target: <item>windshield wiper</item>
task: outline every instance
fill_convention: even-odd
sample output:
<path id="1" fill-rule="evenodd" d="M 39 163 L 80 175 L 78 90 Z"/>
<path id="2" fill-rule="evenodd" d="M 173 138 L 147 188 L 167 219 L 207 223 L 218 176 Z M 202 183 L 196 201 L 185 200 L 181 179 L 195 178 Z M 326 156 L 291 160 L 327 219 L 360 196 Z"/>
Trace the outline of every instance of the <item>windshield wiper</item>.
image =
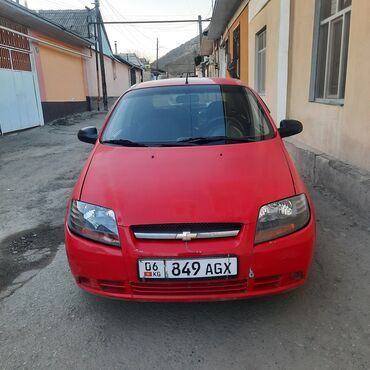
<path id="1" fill-rule="evenodd" d="M 224 136 L 213 136 L 211 137 L 186 137 L 178 138 L 175 142 L 152 143 L 150 145 L 125 139 L 119 139 L 105 140 L 101 142 L 104 144 L 108 144 L 124 146 L 131 147 L 140 147 L 157 146 L 161 147 L 182 146 L 192 146 L 206 144 L 215 142 L 236 143 L 254 142 L 256 138 L 249 137 L 235 138 Z"/>
<path id="2" fill-rule="evenodd" d="M 105 140 L 101 142 L 104 144 L 110 144 L 123 146 L 132 147 L 146 147 L 148 146 L 142 143 L 136 142 L 130 140 L 122 139 L 113 139 L 111 140 Z"/>
<path id="3" fill-rule="evenodd" d="M 177 139 L 178 144 L 179 143 L 184 143 L 201 144 L 214 143 L 212 142 L 224 141 L 228 143 L 256 142 L 256 139 L 252 137 L 246 137 L 236 138 L 225 136 L 213 136 L 211 137 L 193 137 L 181 138 Z"/>

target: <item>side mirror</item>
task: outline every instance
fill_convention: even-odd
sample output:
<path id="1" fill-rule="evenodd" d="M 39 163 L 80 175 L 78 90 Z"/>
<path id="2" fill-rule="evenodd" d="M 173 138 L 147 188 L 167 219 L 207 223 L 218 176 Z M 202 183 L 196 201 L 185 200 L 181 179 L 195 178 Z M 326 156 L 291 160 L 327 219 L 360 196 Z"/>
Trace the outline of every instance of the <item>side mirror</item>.
<path id="1" fill-rule="evenodd" d="M 278 130 L 280 134 L 281 137 L 287 137 L 295 135 L 303 131 L 303 126 L 301 122 L 296 120 L 282 120 L 280 123 L 280 127 Z"/>
<path id="2" fill-rule="evenodd" d="M 96 142 L 98 137 L 98 133 L 96 127 L 90 126 L 88 127 L 86 127 L 79 130 L 78 135 L 78 139 L 83 142 L 93 144 L 97 143 Z"/>

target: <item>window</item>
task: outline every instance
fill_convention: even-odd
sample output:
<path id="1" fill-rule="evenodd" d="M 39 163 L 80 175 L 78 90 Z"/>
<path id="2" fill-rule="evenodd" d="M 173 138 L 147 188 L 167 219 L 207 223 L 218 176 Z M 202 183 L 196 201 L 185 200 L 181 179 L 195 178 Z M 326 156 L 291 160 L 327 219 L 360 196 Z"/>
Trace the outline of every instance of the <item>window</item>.
<path id="1" fill-rule="evenodd" d="M 266 28 L 264 28 L 256 34 L 256 42 L 255 40 L 256 45 L 255 49 L 256 51 L 255 74 L 255 88 L 259 94 L 265 94 L 266 70 Z"/>
<path id="2" fill-rule="evenodd" d="M 103 141 L 116 140 L 128 140 L 150 146 L 167 145 L 177 146 L 192 138 L 199 139 L 184 145 L 206 145 L 229 144 L 266 140 L 274 137 L 274 132 L 268 119 L 258 101 L 251 91 L 240 86 L 218 85 L 186 85 L 182 86 L 157 87 L 134 90 L 128 93 L 120 100 L 109 121 L 103 134 Z"/>
<path id="3" fill-rule="evenodd" d="M 239 79 L 240 77 L 240 26 L 239 26 L 234 30 L 233 35 L 233 62 L 234 77 Z"/>
<path id="4" fill-rule="evenodd" d="M 318 27 L 317 37 L 316 41 L 317 45 L 317 54 L 314 60 L 316 66 L 314 78 L 314 100 L 337 100 L 341 101 L 344 98 L 348 51 L 349 36 L 351 9 L 351 0 L 320 0 L 318 3 L 319 11 L 317 23 Z"/>
<path id="5" fill-rule="evenodd" d="M 0 69 L 11 69 L 21 71 L 31 71 L 30 47 L 29 42 L 26 38 L 5 30 L 0 28 L 0 41 L 1 45 L 0 50 Z M 0 25 L 23 33 L 27 33 L 27 29 L 25 27 L 8 20 L 4 18 L 0 17 Z"/>
<path id="6" fill-rule="evenodd" d="M 135 85 L 136 83 L 136 73 L 135 69 L 131 67 L 130 70 L 130 78 L 131 86 Z"/>

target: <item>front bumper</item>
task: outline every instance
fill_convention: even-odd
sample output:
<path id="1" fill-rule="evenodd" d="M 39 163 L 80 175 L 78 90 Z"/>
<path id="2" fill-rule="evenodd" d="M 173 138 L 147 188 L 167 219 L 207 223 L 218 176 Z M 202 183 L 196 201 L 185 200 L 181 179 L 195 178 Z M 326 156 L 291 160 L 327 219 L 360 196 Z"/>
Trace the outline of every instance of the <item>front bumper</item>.
<path id="1" fill-rule="evenodd" d="M 313 256 L 315 241 L 315 224 L 313 218 L 305 228 L 293 234 L 265 243 L 253 247 L 254 227 L 249 227 L 247 232 L 242 231 L 238 237 L 230 238 L 186 242 L 178 241 L 142 241 L 135 239 L 129 227 L 119 227 L 122 248 L 116 248 L 102 245 L 75 235 L 65 226 L 66 249 L 71 270 L 79 287 L 92 293 L 112 298 L 139 301 L 211 301 L 249 298 L 280 293 L 298 287 L 306 281 Z M 238 256 L 239 270 L 237 278 L 216 280 L 166 281 L 143 281 L 138 279 L 137 260 L 141 258 L 175 258 L 223 256 L 227 253 Z"/>

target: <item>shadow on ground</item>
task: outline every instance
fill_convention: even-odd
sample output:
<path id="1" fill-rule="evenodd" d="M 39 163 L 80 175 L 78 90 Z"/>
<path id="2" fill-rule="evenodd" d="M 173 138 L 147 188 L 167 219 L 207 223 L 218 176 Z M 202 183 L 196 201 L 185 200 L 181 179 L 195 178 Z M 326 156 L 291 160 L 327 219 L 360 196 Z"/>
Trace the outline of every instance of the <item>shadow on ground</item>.
<path id="1" fill-rule="evenodd" d="M 57 227 L 46 225 L 40 225 L 38 227 L 20 232 L 9 236 L 0 243 L 0 291 L 6 288 L 14 283 L 16 289 L 29 279 L 24 273 L 30 271 L 29 278 L 34 275 L 34 272 L 48 265 L 52 260 L 59 246 L 64 241 L 63 225 Z M 23 275 L 23 278 L 17 280 L 18 275 Z"/>

